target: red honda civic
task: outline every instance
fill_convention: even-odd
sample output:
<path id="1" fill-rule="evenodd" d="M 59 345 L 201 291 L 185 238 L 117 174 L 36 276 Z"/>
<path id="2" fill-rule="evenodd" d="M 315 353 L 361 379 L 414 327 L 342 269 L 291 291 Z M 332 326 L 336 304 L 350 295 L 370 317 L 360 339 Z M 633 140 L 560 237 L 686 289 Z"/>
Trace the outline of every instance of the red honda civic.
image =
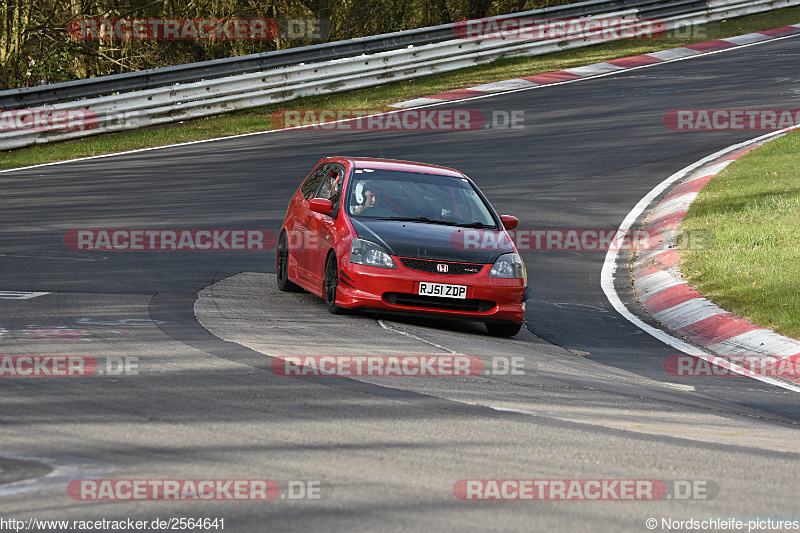
<path id="1" fill-rule="evenodd" d="M 346 309 L 369 309 L 392 313 L 419 314 L 484 322 L 489 332 L 501 336 L 513 336 L 519 332 L 524 320 L 527 277 L 524 264 L 506 230 L 514 229 L 519 221 L 508 215 L 498 216 L 482 193 L 466 175 L 452 168 L 395 160 L 343 157 L 328 157 L 321 160 L 292 197 L 278 239 L 276 264 L 278 288 L 283 291 L 307 290 L 325 299 L 327 310 L 337 314 Z"/>

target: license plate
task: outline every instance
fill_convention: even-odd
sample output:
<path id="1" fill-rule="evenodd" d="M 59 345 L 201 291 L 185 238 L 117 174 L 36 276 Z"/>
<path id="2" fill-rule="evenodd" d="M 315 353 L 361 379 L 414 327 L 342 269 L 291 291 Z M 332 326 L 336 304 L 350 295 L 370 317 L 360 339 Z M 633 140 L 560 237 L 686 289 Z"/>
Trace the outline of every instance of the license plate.
<path id="1" fill-rule="evenodd" d="M 457 285 L 453 285 L 436 283 L 420 282 L 418 293 L 420 295 L 445 297 L 462 299 L 466 299 L 467 286 Z"/>

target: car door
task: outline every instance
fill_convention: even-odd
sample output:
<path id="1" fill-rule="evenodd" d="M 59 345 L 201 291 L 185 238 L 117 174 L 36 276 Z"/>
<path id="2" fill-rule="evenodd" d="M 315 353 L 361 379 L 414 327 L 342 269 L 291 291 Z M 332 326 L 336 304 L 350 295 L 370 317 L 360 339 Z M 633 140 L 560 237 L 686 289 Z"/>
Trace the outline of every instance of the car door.
<path id="1" fill-rule="evenodd" d="M 310 235 L 316 245 L 309 247 L 309 254 L 308 258 L 310 266 L 309 270 L 314 282 L 321 286 L 324 279 L 324 270 L 329 250 L 335 246 L 336 240 L 336 223 L 338 216 L 345 173 L 345 169 L 343 165 L 336 163 L 332 163 L 326 166 L 323 180 L 314 197 L 331 200 L 334 208 L 330 214 L 311 212 L 308 223 Z"/>
<path id="2" fill-rule="evenodd" d="M 309 207 L 309 202 L 316 192 L 326 175 L 326 171 L 331 164 L 324 163 L 318 166 L 306 179 L 300 189 L 300 196 L 297 200 L 298 204 L 296 211 L 297 215 L 292 225 L 289 229 L 289 246 L 292 256 L 296 262 L 296 271 L 298 276 L 309 281 L 314 281 L 315 279 L 310 270 L 312 263 L 310 248 L 315 245 L 316 240 L 310 227 L 312 213 Z"/>

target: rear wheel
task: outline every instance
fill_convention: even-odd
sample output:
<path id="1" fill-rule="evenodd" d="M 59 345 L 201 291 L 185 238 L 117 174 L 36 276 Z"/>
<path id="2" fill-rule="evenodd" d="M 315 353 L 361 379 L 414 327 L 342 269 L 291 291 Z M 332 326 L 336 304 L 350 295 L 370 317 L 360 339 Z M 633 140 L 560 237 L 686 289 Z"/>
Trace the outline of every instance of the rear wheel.
<path id="1" fill-rule="evenodd" d="M 512 323 L 514 322 L 492 323 L 487 322 L 485 324 L 489 333 L 496 336 L 511 337 L 517 334 L 522 329 L 522 324 Z"/>
<path id="2" fill-rule="evenodd" d="M 331 252 L 328 256 L 325 268 L 324 287 L 324 294 L 327 311 L 333 314 L 339 314 L 343 313 L 344 309 L 336 305 L 336 298 L 339 278 L 338 265 L 335 253 Z"/>
<path id="3" fill-rule="evenodd" d="M 286 234 L 285 232 L 282 232 L 277 247 L 276 276 L 278 288 L 284 292 L 298 292 L 302 291 L 302 288 L 290 281 L 288 277 L 289 249 Z"/>

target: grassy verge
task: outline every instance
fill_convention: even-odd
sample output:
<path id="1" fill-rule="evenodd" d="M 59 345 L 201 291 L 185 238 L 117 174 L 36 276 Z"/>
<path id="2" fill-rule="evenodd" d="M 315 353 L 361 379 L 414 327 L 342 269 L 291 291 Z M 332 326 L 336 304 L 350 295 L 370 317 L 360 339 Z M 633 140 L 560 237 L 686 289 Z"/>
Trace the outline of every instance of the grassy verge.
<path id="1" fill-rule="evenodd" d="M 683 34 L 668 33 L 659 39 L 618 41 L 538 57 L 503 59 L 484 65 L 462 69 L 451 73 L 421 77 L 417 79 L 337 94 L 301 98 L 269 106 L 239 111 L 223 115 L 134 131 L 100 135 L 91 137 L 0 152 L 0 168 L 8 168 L 99 154 L 273 129 L 269 116 L 273 111 L 284 109 L 388 109 L 392 103 L 455 89 L 512 78 L 553 71 L 727 37 L 783 26 L 800 22 L 800 7 L 793 7 L 696 27 L 691 38 Z"/>
<path id="2" fill-rule="evenodd" d="M 723 308 L 755 323 L 792 337 L 800 338 L 800 239 L 800 131 L 768 143 L 742 157 L 711 180 L 692 205 L 682 225 L 683 230 L 708 230 L 715 234 L 715 246 L 711 249 L 682 253 L 682 270 L 685 277 L 705 295 Z"/>

